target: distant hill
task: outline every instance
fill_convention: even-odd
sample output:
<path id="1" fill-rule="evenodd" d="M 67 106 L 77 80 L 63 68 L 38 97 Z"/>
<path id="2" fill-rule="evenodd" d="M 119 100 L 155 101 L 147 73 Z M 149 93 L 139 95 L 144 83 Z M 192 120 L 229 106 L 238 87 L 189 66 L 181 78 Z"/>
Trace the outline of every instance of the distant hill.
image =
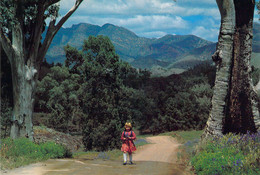
<path id="1" fill-rule="evenodd" d="M 110 24 L 106 24 L 101 27 L 96 25 L 82 23 L 80 24 L 74 25 L 70 28 L 61 28 L 55 37 L 48 51 L 47 55 L 48 61 L 54 60 L 60 62 L 64 56 L 63 47 L 68 44 L 74 47 L 81 48 L 83 41 L 91 35 L 95 36 L 100 35 L 104 35 L 109 37 L 114 45 L 117 53 L 119 54 L 121 59 L 130 62 L 137 60 L 149 59 L 162 60 L 160 61 L 152 61 L 159 63 L 162 61 L 170 62 L 175 61 L 177 57 L 186 53 L 190 52 L 191 50 L 212 44 L 212 42 L 205 40 L 193 35 L 167 35 L 161 38 L 157 39 L 153 39 L 141 37 L 138 36 L 134 33 L 122 27 L 120 27 Z M 138 61 L 132 65 L 139 65 L 136 63 L 141 61 Z M 145 65 L 141 65 L 141 67 L 148 67 Z"/>
<path id="2" fill-rule="evenodd" d="M 102 26 L 93 25 L 91 24 L 81 23 L 68 28 L 61 28 L 55 37 L 47 53 L 46 57 L 48 62 L 59 62 L 63 63 L 65 59 L 65 55 L 63 47 L 68 44 L 74 47 L 81 49 L 84 40 L 88 38 L 91 35 L 95 36 L 100 35 L 104 35 L 109 37 L 114 45 L 117 53 L 118 53 L 121 59 L 128 62 L 137 68 L 146 68 L 158 74 L 162 71 L 164 75 L 174 72 L 178 73 L 198 64 L 205 60 L 211 59 L 211 55 L 216 51 L 216 43 L 214 43 L 193 35 L 167 35 L 158 39 L 154 38 L 150 38 L 140 37 L 126 28 L 121 27 L 110 24 L 106 24 Z M 260 52 L 260 23 L 254 23 L 253 53 L 254 51 L 253 58 L 254 62 L 259 62 L 254 57 L 258 57 Z"/>
<path id="3" fill-rule="evenodd" d="M 74 47 L 81 48 L 84 40 L 88 38 L 91 35 L 95 36 L 100 35 L 104 35 L 109 37 L 114 45 L 118 54 L 119 54 L 121 59 L 130 62 L 135 59 L 139 56 L 139 51 L 142 46 L 150 43 L 154 39 L 143 38 L 138 36 L 132 32 L 122 27 L 120 27 L 110 24 L 106 24 L 101 27 L 96 25 L 82 23 L 80 24 L 74 25 L 70 28 L 63 28 L 58 32 L 53 41 L 47 53 L 47 60 L 51 62 L 51 58 L 54 58 L 54 62 L 57 58 L 60 62 L 62 60 L 61 57 L 63 57 L 63 61 L 65 59 L 64 54 L 63 47 L 68 44 Z"/>

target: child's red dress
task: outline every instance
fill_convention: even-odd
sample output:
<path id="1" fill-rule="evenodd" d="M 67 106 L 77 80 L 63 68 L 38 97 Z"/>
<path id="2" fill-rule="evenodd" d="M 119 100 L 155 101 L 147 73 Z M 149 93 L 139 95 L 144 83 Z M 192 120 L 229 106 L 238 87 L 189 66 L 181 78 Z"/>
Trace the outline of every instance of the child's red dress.
<path id="1" fill-rule="evenodd" d="M 121 139 L 123 142 L 121 149 L 122 152 L 126 152 L 131 153 L 136 150 L 136 148 L 133 141 L 134 140 L 136 139 L 136 136 L 134 132 L 132 131 L 128 131 L 124 131 L 121 136 Z M 129 139 L 125 140 L 123 139 L 128 137 L 131 137 L 132 139 Z M 131 132 L 132 132 L 132 137 L 131 136 Z"/>

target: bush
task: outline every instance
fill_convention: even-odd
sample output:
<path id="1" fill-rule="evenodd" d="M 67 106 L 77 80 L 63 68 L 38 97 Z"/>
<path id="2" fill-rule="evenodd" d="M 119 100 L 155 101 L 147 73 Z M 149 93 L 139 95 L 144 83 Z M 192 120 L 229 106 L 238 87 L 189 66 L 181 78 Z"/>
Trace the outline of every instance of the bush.
<path id="1" fill-rule="evenodd" d="M 8 134 L 9 136 L 11 125 L 12 108 L 10 104 L 10 103 L 7 99 L 3 98 L 1 100 L 1 110 L 0 127 L 0 138 L 5 138 Z"/>
<path id="2" fill-rule="evenodd" d="M 199 149 L 200 151 L 193 157 L 191 162 L 197 174 L 256 174 L 260 174 L 260 162 L 259 158 L 260 156 L 260 132 L 255 134 L 251 134 L 239 135 L 229 134 L 225 136 L 208 140 L 205 144 L 201 145 Z"/>
<path id="3" fill-rule="evenodd" d="M 150 131 L 155 134 L 165 132 L 180 130 L 191 130 L 189 129 L 199 130 L 204 128 L 206 124 L 209 114 L 211 103 L 211 99 L 213 94 L 213 90 L 215 75 L 215 67 L 208 63 L 197 65 L 196 67 L 178 75 L 171 75 L 167 77 L 156 77 L 152 78 L 148 81 L 144 87 L 144 91 L 147 99 L 151 99 L 153 106 L 154 106 L 152 116 L 149 124 L 145 123 L 140 123 L 143 124 L 140 128 Z"/>
<path id="4" fill-rule="evenodd" d="M 12 168 L 17 167 L 35 162 L 49 159 L 50 158 L 58 158 L 71 157 L 71 153 L 68 150 L 68 149 L 61 145 L 57 144 L 53 142 L 48 142 L 39 144 L 39 145 L 32 142 L 30 140 L 26 138 L 22 138 L 16 139 L 14 140 L 10 138 L 5 138 L 7 139 L 2 139 L 0 145 L 0 156 L 2 161 L 2 165 L 6 168 Z"/>
<path id="5" fill-rule="evenodd" d="M 63 67 L 55 66 L 50 69 L 50 73 L 47 74 L 42 80 L 38 82 L 38 85 L 36 95 L 37 96 L 36 103 L 38 110 L 49 113 L 48 118 L 47 126 L 59 131 L 66 132 L 70 132 L 75 130 L 80 131 L 78 127 L 81 121 L 82 111 L 80 107 L 81 100 L 79 92 L 80 84 L 80 80 L 81 80 L 79 75 L 70 73 L 68 67 Z"/>

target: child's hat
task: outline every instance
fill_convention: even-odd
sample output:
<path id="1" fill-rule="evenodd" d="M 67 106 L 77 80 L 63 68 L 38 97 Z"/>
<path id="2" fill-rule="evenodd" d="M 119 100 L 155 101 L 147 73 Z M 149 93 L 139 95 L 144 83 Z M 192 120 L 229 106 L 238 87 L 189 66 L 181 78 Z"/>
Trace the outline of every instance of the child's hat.
<path id="1" fill-rule="evenodd" d="M 128 125 L 128 127 L 132 128 L 132 126 L 130 122 L 128 124 L 126 121 L 125 125 L 125 129 Z"/>

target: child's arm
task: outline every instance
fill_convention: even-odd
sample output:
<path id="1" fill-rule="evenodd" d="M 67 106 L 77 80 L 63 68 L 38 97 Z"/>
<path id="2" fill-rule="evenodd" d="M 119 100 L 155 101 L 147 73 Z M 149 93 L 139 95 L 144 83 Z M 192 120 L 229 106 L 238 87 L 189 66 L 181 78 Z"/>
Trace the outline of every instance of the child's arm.
<path id="1" fill-rule="evenodd" d="M 122 141 L 123 139 L 123 141 L 127 139 L 124 137 L 124 132 L 122 132 L 121 139 Z"/>
<path id="2" fill-rule="evenodd" d="M 132 137 L 129 139 L 134 140 L 136 139 L 136 135 L 132 130 Z"/>

